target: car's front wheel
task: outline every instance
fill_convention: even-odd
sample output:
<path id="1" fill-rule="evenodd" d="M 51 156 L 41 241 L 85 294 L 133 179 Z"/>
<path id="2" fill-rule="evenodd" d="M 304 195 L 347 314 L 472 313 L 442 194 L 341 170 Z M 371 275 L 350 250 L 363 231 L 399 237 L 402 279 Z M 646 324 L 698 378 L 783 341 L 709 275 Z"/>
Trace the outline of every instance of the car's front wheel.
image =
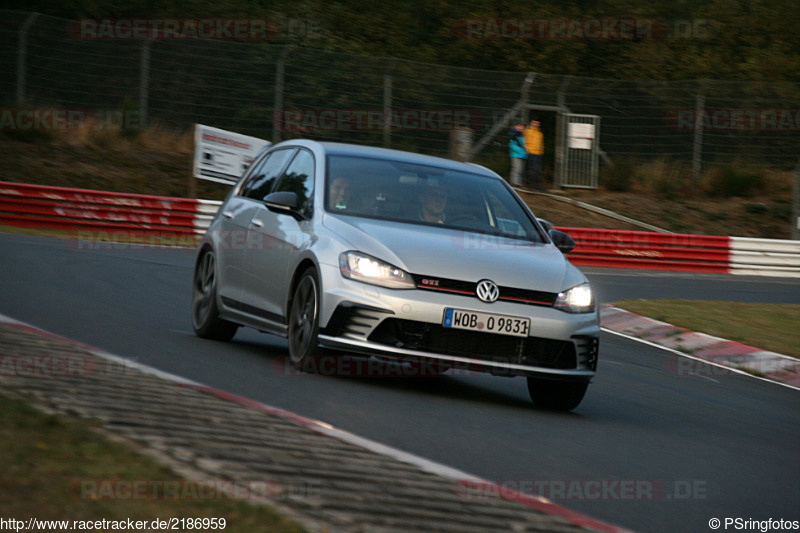
<path id="1" fill-rule="evenodd" d="M 562 381 L 531 377 L 527 377 L 527 383 L 529 394 L 533 402 L 539 407 L 547 409 L 563 411 L 569 411 L 575 409 L 581 402 L 587 390 L 589 383 L 588 381 Z"/>
<path id="2" fill-rule="evenodd" d="M 309 370 L 309 365 L 319 353 L 318 343 L 319 321 L 319 304 L 320 294 L 318 277 L 314 268 L 310 267 L 303 272 L 296 286 L 289 310 L 288 333 L 289 355 L 291 363 L 297 368 L 304 370 Z"/>
<path id="3" fill-rule="evenodd" d="M 219 317 L 216 299 L 217 282 L 215 254 L 209 250 L 204 253 L 197 264 L 193 280 L 192 320 L 194 332 L 200 337 L 224 341 L 230 340 L 238 329 L 237 325 Z"/>

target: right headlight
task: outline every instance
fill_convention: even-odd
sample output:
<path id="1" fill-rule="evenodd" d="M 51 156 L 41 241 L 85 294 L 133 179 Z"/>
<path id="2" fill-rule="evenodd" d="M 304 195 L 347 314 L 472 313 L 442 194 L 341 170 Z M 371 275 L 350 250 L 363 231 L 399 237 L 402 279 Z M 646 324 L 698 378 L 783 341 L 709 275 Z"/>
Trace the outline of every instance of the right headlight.
<path id="1" fill-rule="evenodd" d="M 566 312 L 573 313 L 587 313 L 594 312 L 595 308 L 594 297 L 591 289 L 589 283 L 584 283 L 567 290 L 559 293 L 555 302 L 554 307 Z"/>

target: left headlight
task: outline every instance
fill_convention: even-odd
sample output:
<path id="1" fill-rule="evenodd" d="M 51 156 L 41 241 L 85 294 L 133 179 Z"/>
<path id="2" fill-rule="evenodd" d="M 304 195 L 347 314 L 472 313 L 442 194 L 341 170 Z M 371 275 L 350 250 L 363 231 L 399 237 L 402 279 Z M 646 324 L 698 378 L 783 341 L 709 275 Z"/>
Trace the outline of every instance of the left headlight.
<path id="1" fill-rule="evenodd" d="M 339 259 L 340 270 L 343 277 L 367 283 L 395 289 L 414 289 L 415 285 L 412 276 L 404 270 L 365 254 L 353 251 L 341 253 Z"/>
<path id="2" fill-rule="evenodd" d="M 595 308 L 595 304 L 592 291 L 588 283 L 584 283 L 568 290 L 560 292 L 555 302 L 554 307 L 570 313 L 587 313 L 594 312 Z"/>

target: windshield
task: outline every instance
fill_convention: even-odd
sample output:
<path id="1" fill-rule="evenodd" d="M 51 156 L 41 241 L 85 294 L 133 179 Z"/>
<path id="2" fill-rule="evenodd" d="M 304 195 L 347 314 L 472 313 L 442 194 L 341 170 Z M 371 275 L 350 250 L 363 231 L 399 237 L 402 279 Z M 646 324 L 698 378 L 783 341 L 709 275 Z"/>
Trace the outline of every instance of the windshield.
<path id="1" fill-rule="evenodd" d="M 374 158 L 332 155 L 328 157 L 326 181 L 326 210 L 332 213 L 417 224 L 439 226 L 543 243 L 543 238 L 526 211 L 517 199 L 501 181 L 484 176 L 442 168 Z"/>

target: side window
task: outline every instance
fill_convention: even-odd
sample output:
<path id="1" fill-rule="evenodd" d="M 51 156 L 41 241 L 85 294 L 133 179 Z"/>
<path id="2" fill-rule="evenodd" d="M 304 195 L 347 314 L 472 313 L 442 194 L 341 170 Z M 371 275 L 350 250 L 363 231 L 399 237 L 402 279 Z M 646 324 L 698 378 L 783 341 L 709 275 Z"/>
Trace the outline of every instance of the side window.
<path id="1" fill-rule="evenodd" d="M 312 207 L 312 202 L 314 187 L 314 159 L 311 153 L 306 150 L 300 150 L 290 164 L 282 176 L 277 186 L 276 191 L 284 191 L 293 192 L 297 194 L 299 200 L 298 205 L 300 211 L 310 217 Z"/>
<path id="2" fill-rule="evenodd" d="M 296 151 L 293 149 L 281 149 L 273 152 L 261 161 L 256 168 L 254 168 L 245 184 L 243 186 L 240 195 L 249 198 L 260 201 L 268 194 L 270 193 L 281 171 L 291 156 Z"/>
<path id="3" fill-rule="evenodd" d="M 254 177 L 258 175 L 266 161 L 270 158 L 271 154 L 267 154 L 266 156 L 263 156 L 259 159 L 253 162 L 246 172 L 246 178 L 244 182 L 240 185 L 238 190 L 236 194 L 240 196 L 244 196 L 244 192 L 249 188 L 252 183 Z"/>

